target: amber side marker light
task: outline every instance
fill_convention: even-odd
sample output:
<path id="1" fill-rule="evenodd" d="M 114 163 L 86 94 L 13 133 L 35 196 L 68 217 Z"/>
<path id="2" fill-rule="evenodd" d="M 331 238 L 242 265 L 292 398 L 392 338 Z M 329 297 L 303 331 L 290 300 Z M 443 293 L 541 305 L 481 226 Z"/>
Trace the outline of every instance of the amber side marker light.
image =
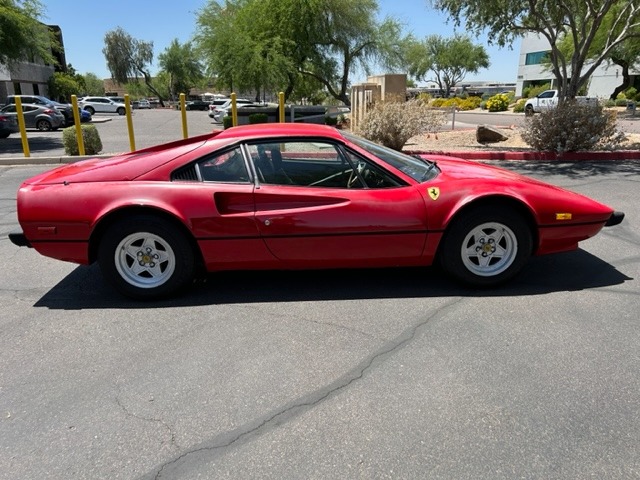
<path id="1" fill-rule="evenodd" d="M 570 213 L 556 213 L 556 220 L 571 220 L 572 218 L 572 214 Z"/>

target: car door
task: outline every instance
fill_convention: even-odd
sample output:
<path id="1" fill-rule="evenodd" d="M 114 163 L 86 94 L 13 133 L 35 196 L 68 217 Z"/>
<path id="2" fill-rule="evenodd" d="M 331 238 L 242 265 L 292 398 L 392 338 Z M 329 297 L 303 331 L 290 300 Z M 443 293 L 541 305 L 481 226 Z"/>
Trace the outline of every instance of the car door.
<path id="1" fill-rule="evenodd" d="M 185 212 L 186 218 L 201 250 L 206 268 L 210 271 L 229 269 L 273 267 L 278 263 L 277 259 L 269 252 L 256 227 L 254 197 L 255 182 L 249 171 L 247 160 L 240 147 L 236 146 L 204 156 L 196 162 L 173 173 L 172 178 L 175 191 L 169 194 L 175 196 L 171 201 L 181 212 Z"/>
<path id="2" fill-rule="evenodd" d="M 247 153 L 251 159 L 258 177 L 258 185 L 255 191 L 256 225 L 269 250 L 289 267 L 343 267 L 367 265 L 374 266 L 413 264 L 421 257 L 426 239 L 427 214 L 425 204 L 417 189 L 398 180 L 366 159 L 349 154 L 337 144 L 310 139 L 248 144 Z M 369 185 L 362 175 L 366 169 L 376 172 L 380 180 Z"/>

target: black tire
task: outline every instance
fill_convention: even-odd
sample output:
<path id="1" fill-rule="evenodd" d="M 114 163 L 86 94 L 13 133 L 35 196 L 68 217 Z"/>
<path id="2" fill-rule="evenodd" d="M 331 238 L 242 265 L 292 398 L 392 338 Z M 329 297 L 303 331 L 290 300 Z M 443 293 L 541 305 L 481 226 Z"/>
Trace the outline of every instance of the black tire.
<path id="1" fill-rule="evenodd" d="M 36 126 L 37 130 L 42 131 L 48 131 L 52 130 L 52 125 L 48 120 L 44 119 L 41 119 L 36 122 Z"/>
<path id="2" fill-rule="evenodd" d="M 503 283 L 517 275 L 530 258 L 532 250 L 532 233 L 525 219 L 510 208 L 494 205 L 472 208 L 455 218 L 445 233 L 438 254 L 438 259 L 444 271 L 456 280 L 473 287 L 492 287 Z"/>
<path id="3" fill-rule="evenodd" d="M 90 113 L 93 116 L 95 113 L 95 109 L 89 106 L 85 107 L 83 109 Z"/>
<path id="4" fill-rule="evenodd" d="M 534 113 L 535 113 L 533 108 L 531 105 L 527 105 L 524 110 L 525 116 L 529 117 L 534 115 Z"/>
<path id="5" fill-rule="evenodd" d="M 0 139 L 8 138 L 10 134 L 10 132 L 4 132 L 0 133 Z"/>
<path id="6" fill-rule="evenodd" d="M 105 278 L 115 289 L 124 295 L 139 300 L 146 300 L 170 296 L 177 293 L 192 281 L 195 273 L 195 257 L 191 244 L 183 233 L 166 221 L 150 215 L 139 215 L 121 221 L 109 227 L 100 241 L 98 252 L 98 263 Z"/>
<path id="7" fill-rule="evenodd" d="M 126 111 L 125 108 L 121 107 L 117 109 L 118 116 L 119 115 L 125 115 Z"/>

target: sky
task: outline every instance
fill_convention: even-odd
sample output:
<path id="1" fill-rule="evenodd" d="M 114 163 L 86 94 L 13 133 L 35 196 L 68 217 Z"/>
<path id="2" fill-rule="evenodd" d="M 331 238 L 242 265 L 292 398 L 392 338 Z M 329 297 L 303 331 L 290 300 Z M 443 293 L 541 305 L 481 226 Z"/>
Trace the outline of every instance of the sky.
<path id="1" fill-rule="evenodd" d="M 195 33 L 197 13 L 208 4 L 208 0 L 181 0 L 177 1 L 161 0 L 112 0 L 103 3 L 92 0 L 47 0 L 42 2 L 45 9 L 42 22 L 61 26 L 67 62 L 80 74 L 93 73 L 102 78 L 110 78 L 103 52 L 105 33 L 121 27 L 135 39 L 154 42 L 154 64 L 151 69 L 152 75 L 158 71 L 157 58 L 169 45 L 174 38 L 183 44 L 191 39 Z M 427 6 L 428 0 L 378 0 L 380 17 L 393 16 L 404 26 L 404 33 L 410 33 L 421 39 L 432 34 L 449 37 L 456 33 L 453 24 L 446 15 Z M 488 44 L 486 36 L 477 38 L 472 37 L 473 42 L 484 46 L 489 56 L 491 65 L 488 69 L 482 69 L 477 74 L 467 76 L 463 81 L 480 81 L 506 83 L 516 83 L 520 42 L 512 44 L 512 49 L 495 47 Z M 352 84 L 367 81 L 363 74 L 351 77 Z M 382 71 L 373 71 L 377 75 L 386 73 Z"/>

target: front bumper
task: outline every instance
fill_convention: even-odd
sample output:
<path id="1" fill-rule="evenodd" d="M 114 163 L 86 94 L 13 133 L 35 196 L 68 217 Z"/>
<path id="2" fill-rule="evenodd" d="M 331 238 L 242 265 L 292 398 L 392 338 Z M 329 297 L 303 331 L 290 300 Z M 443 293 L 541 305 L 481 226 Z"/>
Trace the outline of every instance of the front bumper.
<path id="1" fill-rule="evenodd" d="M 604 225 L 604 227 L 617 225 L 621 223 L 623 219 L 625 214 L 622 212 L 618 211 L 614 211 L 611 215 L 610 217 Z"/>
<path id="2" fill-rule="evenodd" d="M 32 248 L 32 246 L 28 239 L 26 237 L 22 232 L 11 232 L 8 236 L 11 242 L 17 246 L 21 247 L 25 247 Z"/>

